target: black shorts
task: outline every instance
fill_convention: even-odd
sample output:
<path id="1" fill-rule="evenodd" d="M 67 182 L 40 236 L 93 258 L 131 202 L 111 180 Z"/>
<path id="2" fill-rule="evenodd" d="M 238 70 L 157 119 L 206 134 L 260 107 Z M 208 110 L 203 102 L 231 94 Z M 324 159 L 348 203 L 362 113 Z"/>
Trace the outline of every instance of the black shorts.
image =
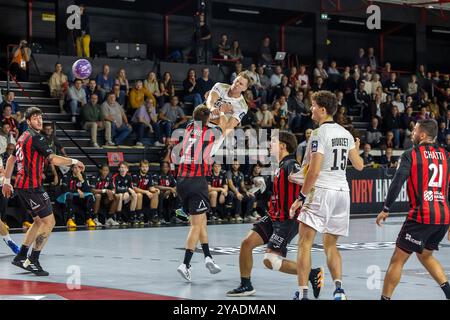
<path id="1" fill-rule="evenodd" d="M 449 225 L 431 225 L 418 223 L 413 220 L 406 220 L 398 236 L 396 243 L 397 247 L 410 254 L 414 252 L 421 254 L 424 248 L 431 251 L 439 249 L 439 245 L 448 232 Z"/>
<path id="2" fill-rule="evenodd" d="M 44 218 L 52 214 L 53 210 L 51 202 L 49 195 L 45 192 L 43 188 L 39 188 L 35 189 L 16 189 L 15 191 L 23 207 L 31 214 L 33 218 L 36 217 Z"/>
<path id="3" fill-rule="evenodd" d="M 271 217 L 265 214 L 259 221 L 255 223 L 252 230 L 259 234 L 263 240 L 265 245 L 267 243 L 267 248 L 273 251 L 280 252 L 284 258 L 287 254 L 287 246 L 298 233 L 298 223 L 296 219 L 288 220 L 282 222 L 276 221 L 272 221 Z"/>
<path id="4" fill-rule="evenodd" d="M 191 178 L 179 178 L 177 185 L 177 192 L 179 197 L 180 197 L 184 212 L 193 215 L 204 214 L 210 210 L 210 204 L 208 190 L 208 185 L 207 180 L 203 177 L 195 177 Z"/>

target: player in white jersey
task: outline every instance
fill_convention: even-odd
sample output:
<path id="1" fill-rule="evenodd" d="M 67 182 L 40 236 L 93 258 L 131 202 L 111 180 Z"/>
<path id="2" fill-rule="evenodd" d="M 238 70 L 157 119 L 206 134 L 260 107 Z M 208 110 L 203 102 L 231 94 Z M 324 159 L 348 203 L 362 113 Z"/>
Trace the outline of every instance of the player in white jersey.
<path id="1" fill-rule="evenodd" d="M 329 269 L 335 283 L 334 300 L 341 300 L 346 299 L 345 293 L 342 287 L 342 264 L 341 257 L 337 248 L 337 241 L 340 236 L 348 236 L 350 209 L 350 192 L 346 176 L 347 159 L 349 159 L 355 169 L 362 170 L 364 166 L 363 160 L 359 155 L 359 139 L 354 140 L 351 134 L 343 127 L 333 122 L 333 116 L 337 109 L 337 99 L 333 93 L 326 91 L 320 91 L 313 94 L 312 99 L 312 119 L 319 125 L 319 129 L 314 130 L 308 144 L 304 161 L 307 170 L 299 197 L 291 207 L 290 214 L 294 215 L 296 210 L 302 207 L 298 218 L 300 222 L 297 264 L 298 268 L 298 278 L 299 290 L 294 299 L 307 299 L 308 289 L 308 278 L 311 267 L 311 250 L 316 233 L 319 232 L 323 234 L 323 243 Z M 297 175 L 289 179 L 296 183 L 300 179 Z"/>
<path id="2" fill-rule="evenodd" d="M 212 111 L 211 122 L 214 124 L 219 125 L 219 121 L 224 123 L 220 126 L 226 130 L 233 129 L 239 124 L 248 111 L 248 106 L 242 94 L 244 92 L 252 85 L 252 80 L 246 72 L 241 72 L 236 78 L 231 85 L 223 83 L 216 83 L 209 92 L 206 102 L 207 107 Z"/>

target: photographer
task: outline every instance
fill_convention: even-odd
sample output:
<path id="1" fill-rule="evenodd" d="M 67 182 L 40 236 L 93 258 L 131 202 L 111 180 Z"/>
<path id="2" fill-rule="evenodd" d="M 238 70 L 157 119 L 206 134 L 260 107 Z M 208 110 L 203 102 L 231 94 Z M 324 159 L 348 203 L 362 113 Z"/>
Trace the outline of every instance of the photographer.
<path id="1" fill-rule="evenodd" d="M 28 64 L 30 60 L 31 56 L 31 50 L 28 46 L 27 40 L 22 40 L 17 48 L 14 49 L 13 56 L 10 67 L 11 74 L 15 76 L 18 81 L 24 82 L 28 81 Z"/>

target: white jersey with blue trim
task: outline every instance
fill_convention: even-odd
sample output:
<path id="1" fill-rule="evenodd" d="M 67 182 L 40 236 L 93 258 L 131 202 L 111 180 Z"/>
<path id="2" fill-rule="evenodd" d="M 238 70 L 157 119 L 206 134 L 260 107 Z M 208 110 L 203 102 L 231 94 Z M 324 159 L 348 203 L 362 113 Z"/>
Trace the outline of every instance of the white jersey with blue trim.
<path id="1" fill-rule="evenodd" d="M 225 103 L 229 104 L 233 107 L 232 111 L 225 113 L 228 119 L 233 117 L 239 121 L 239 124 L 248 111 L 248 107 L 246 101 L 242 95 L 238 98 L 233 98 L 228 95 L 231 85 L 224 83 L 216 83 L 211 90 L 211 92 L 215 92 L 219 97 L 214 106 L 219 106 L 220 104 Z M 211 115 L 211 119 L 217 119 L 220 117 Z"/>

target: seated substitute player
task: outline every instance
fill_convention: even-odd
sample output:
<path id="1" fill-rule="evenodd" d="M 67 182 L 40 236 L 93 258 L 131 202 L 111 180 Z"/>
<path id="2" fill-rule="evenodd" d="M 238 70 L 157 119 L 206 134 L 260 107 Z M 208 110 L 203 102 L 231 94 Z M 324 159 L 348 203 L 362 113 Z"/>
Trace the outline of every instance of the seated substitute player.
<path id="1" fill-rule="evenodd" d="M 9 231 L 5 224 L 0 220 L 0 234 L 6 244 L 15 254 L 19 254 L 19 248 L 16 243 L 12 240 L 10 236 Z M 6 211 L 8 199 L 3 196 L 4 195 L 0 193 L 0 210 L 2 210 L 2 215 L 7 212 Z M 0 187 L 2 187 L 4 178 L 4 174 L 3 161 L 0 156 Z"/>
<path id="2" fill-rule="evenodd" d="M 122 225 L 127 225 L 128 223 L 135 214 L 136 207 L 137 201 L 137 194 L 133 189 L 132 176 L 128 173 L 129 169 L 127 162 L 121 162 L 119 165 L 119 172 L 113 175 L 112 179 L 115 193 L 114 195 L 116 203 L 117 203 L 116 212 L 118 218 L 118 222 Z M 129 217 L 124 217 L 122 212 L 123 206 L 129 203 L 130 201 Z"/>
<path id="3" fill-rule="evenodd" d="M 439 245 L 447 233 L 450 241 L 450 206 L 448 195 L 450 176 L 450 155 L 444 148 L 439 146 L 436 141 L 438 126 L 434 119 L 418 120 L 413 132 L 412 138 L 415 146 L 402 154 L 400 163 L 389 189 L 383 208 L 376 220 L 378 227 L 388 216 L 389 210 L 400 192 L 403 185 L 407 180 L 407 190 L 410 201 L 410 210 L 396 241 L 396 247 L 385 276 L 381 300 L 390 300 L 393 293 L 400 280 L 404 265 L 414 251 L 419 260 L 444 292 L 446 298 L 450 300 L 450 286 L 445 272 L 441 264 L 433 255 L 433 251 L 439 250 Z"/>
<path id="4" fill-rule="evenodd" d="M 157 225 L 162 224 L 158 218 L 158 211 L 159 195 L 160 191 L 155 186 L 156 180 L 155 182 L 151 174 L 149 174 L 149 162 L 146 160 L 140 160 L 140 170 L 139 174 L 132 175 L 133 181 L 133 190 L 137 193 L 137 198 L 136 213 L 132 220 L 133 224 L 145 225 L 143 208 L 147 208 L 150 207 L 150 215 L 148 220 Z"/>
<path id="5" fill-rule="evenodd" d="M 220 163 L 213 163 L 213 169 L 211 175 L 207 176 L 209 197 L 211 205 L 211 219 L 220 222 L 223 220 L 219 217 L 224 215 L 223 214 L 219 216 L 217 207 L 220 203 L 220 207 L 224 208 L 226 199 L 228 195 L 228 184 L 226 176 L 226 172 L 221 169 L 222 168 Z"/>
<path id="6" fill-rule="evenodd" d="M 170 171 L 170 165 L 168 161 L 163 161 L 160 166 L 161 166 L 160 173 L 154 175 L 154 179 L 156 183 L 155 187 L 160 191 L 159 196 L 159 206 L 158 211 L 160 216 L 163 216 L 166 222 L 176 222 L 175 216 L 173 214 L 174 209 L 178 202 L 176 187 L 177 186 L 177 182 L 175 178 Z"/>
<path id="7" fill-rule="evenodd" d="M 271 148 L 275 153 L 278 149 L 277 161 L 279 161 L 279 167 L 275 174 L 273 181 L 273 192 L 270 203 L 269 214 L 264 216 L 257 222 L 241 244 L 239 260 L 241 279 L 241 283 L 239 287 L 228 292 L 226 296 L 237 297 L 241 297 L 253 295 L 256 292 L 253 287 L 250 278 L 253 265 L 253 249 L 267 243 L 267 247 L 263 262 L 266 267 L 272 270 L 290 274 L 297 274 L 297 262 L 286 259 L 287 250 L 287 246 L 297 234 L 298 228 L 298 224 L 297 220 L 298 212 L 292 217 L 288 216 L 290 207 L 300 192 L 300 186 L 288 181 L 289 174 L 297 172 L 301 169 L 293 154 L 297 147 L 297 141 L 294 135 L 285 131 L 280 131 L 278 138 L 274 136 L 271 142 Z M 317 268 L 311 270 L 309 278 L 313 287 L 314 294 L 317 298 L 323 285 L 323 268 Z"/>
<path id="8" fill-rule="evenodd" d="M 94 217 L 94 210 L 93 210 L 95 199 L 90 186 L 85 176 L 82 172 L 79 167 L 74 165 L 68 173 L 62 178 L 61 183 L 62 194 L 57 198 L 57 202 L 63 204 L 65 207 L 67 215 L 67 228 L 74 228 L 78 226 L 76 224 L 75 213 L 72 206 L 77 205 L 83 207 L 82 217 L 88 227 L 95 227 L 98 225 L 93 221 Z M 83 213 L 86 212 L 86 215 Z"/>
<path id="9" fill-rule="evenodd" d="M 117 218 L 115 213 L 117 204 L 114 196 L 115 192 L 114 187 L 112 181 L 112 177 L 110 173 L 110 169 L 108 165 L 104 164 L 100 168 L 98 176 L 93 176 L 90 181 L 91 181 L 91 192 L 95 195 L 94 213 L 97 218 L 101 207 L 106 208 L 108 215 L 105 220 L 105 226 L 118 226 Z"/>
<path id="10" fill-rule="evenodd" d="M 186 249 L 183 262 L 177 269 L 178 272 L 186 281 L 191 282 L 191 269 L 190 262 L 198 241 L 200 241 L 205 258 L 205 267 L 209 270 L 211 274 L 215 274 L 221 271 L 220 267 L 214 263 L 209 249 L 207 229 L 207 213 L 210 209 L 210 204 L 208 194 L 208 187 L 206 176 L 210 174 L 214 154 L 212 152 L 215 148 L 215 143 L 220 143 L 224 131 L 220 132 L 221 136 L 217 138 L 220 128 L 209 128 L 210 111 L 206 106 L 200 105 L 193 111 L 194 121 L 188 124 L 184 136 L 182 143 L 182 147 L 179 154 L 180 158 L 178 170 L 177 192 L 181 200 L 184 211 L 188 213 L 191 217 L 190 222 L 190 230 L 186 242 Z"/>

